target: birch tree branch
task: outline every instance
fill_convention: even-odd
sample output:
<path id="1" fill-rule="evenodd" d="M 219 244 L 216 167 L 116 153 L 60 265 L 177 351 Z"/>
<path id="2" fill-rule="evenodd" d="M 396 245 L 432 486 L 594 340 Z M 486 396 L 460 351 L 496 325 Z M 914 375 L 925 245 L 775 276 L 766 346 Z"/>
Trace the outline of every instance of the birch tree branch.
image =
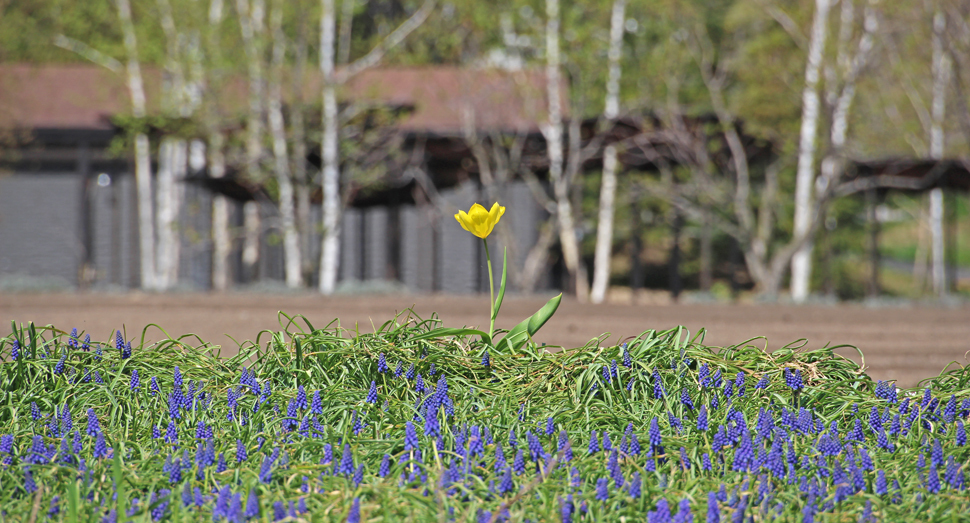
<path id="1" fill-rule="evenodd" d="M 872 189 L 889 188 L 918 191 L 924 190 L 933 186 L 942 178 L 950 164 L 946 162 L 940 161 L 923 177 L 917 178 L 895 175 L 881 175 L 858 178 L 838 185 L 832 195 L 837 198 Z"/>
<path id="2" fill-rule="evenodd" d="M 758 4 L 764 9 L 766 13 L 774 19 L 790 36 L 800 50 L 805 50 L 808 44 L 808 40 L 797 24 L 789 15 L 776 5 L 772 4 L 765 0 L 758 0 Z"/>
<path id="3" fill-rule="evenodd" d="M 421 25 L 430 15 L 436 3 L 436 0 L 426 0 L 424 4 L 409 18 L 399 26 L 373 49 L 368 54 L 353 62 L 338 74 L 337 83 L 342 83 L 365 70 L 377 65 L 386 53 L 386 52 L 400 44 L 407 36 Z"/>
<path id="4" fill-rule="evenodd" d="M 54 39 L 54 45 L 75 53 L 91 62 L 106 68 L 111 71 L 117 73 L 121 73 L 124 68 L 123 64 L 119 61 L 78 40 L 68 37 L 63 34 L 59 34 Z"/>

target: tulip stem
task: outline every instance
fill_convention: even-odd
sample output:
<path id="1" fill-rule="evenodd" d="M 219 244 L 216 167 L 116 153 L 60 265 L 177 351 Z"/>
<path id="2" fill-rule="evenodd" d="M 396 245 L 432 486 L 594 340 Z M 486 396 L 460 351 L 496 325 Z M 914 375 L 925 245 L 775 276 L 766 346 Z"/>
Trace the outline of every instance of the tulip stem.
<path id="1" fill-rule="evenodd" d="M 490 340 L 493 334 L 495 318 L 494 309 L 495 305 L 494 282 L 490 255 L 486 238 L 482 238 L 485 248 L 490 287 L 490 312 L 489 310 L 490 325 L 488 333 Z"/>

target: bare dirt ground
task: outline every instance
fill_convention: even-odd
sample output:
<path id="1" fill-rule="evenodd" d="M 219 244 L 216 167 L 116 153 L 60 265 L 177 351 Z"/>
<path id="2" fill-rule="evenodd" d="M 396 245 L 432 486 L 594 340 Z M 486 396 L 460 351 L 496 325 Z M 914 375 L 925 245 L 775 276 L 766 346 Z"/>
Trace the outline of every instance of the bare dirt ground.
<path id="1" fill-rule="evenodd" d="M 863 351 L 868 372 L 875 379 L 895 379 L 904 387 L 938 374 L 952 360 L 966 365 L 970 342 L 970 309 L 923 308 L 867 308 L 857 305 L 813 306 L 753 305 L 584 305 L 566 299 L 553 319 L 538 333 L 537 341 L 574 348 L 606 332 L 612 333 L 611 344 L 649 329 L 664 329 L 684 324 L 692 333 L 707 328 L 705 344 L 726 347 L 759 335 L 768 338 L 754 343 L 772 350 L 804 337 L 808 340 L 807 348 L 841 344 L 855 345 Z M 207 342 L 223 346 L 223 354 L 233 354 L 238 346 L 228 335 L 238 341 L 253 340 L 262 329 L 280 330 L 277 311 L 304 315 L 319 329 L 338 317 L 342 327 L 368 332 L 410 306 L 424 319 L 436 311 L 446 326 L 481 326 L 487 317 L 487 298 L 482 296 L 393 295 L 324 297 L 310 294 L 288 295 L 245 293 L 211 294 L 118 294 L 78 293 L 70 294 L 0 294 L 0 321 L 52 325 L 67 331 L 74 327 L 92 334 L 93 340 L 111 340 L 115 329 L 125 329 L 129 339 L 138 339 L 147 324 L 159 324 L 172 337 L 193 332 Z M 506 298 L 498 324 L 507 329 L 539 308 L 545 298 Z M 147 329 L 146 339 L 156 341 L 168 337 L 155 327 Z M 854 350 L 839 352 L 858 360 Z"/>

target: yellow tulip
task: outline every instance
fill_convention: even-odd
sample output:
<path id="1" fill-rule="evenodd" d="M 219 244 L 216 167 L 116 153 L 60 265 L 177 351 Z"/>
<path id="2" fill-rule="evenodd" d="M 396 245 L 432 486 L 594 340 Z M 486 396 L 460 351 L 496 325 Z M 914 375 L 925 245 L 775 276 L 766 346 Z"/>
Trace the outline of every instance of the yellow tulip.
<path id="1" fill-rule="evenodd" d="M 460 210 L 454 217 L 465 230 L 480 238 L 484 239 L 488 237 L 505 211 L 505 207 L 499 206 L 498 203 L 493 204 L 491 210 L 486 210 L 482 205 L 475 203 L 467 213 Z"/>

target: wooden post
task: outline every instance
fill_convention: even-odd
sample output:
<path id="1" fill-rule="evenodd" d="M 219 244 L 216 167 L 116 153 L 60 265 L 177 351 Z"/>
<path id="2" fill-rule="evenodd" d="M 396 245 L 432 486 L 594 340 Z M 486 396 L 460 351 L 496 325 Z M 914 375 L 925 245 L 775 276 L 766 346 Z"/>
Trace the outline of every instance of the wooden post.
<path id="1" fill-rule="evenodd" d="M 81 179 L 81 207 L 80 234 L 82 245 L 82 252 L 78 277 L 79 287 L 83 289 L 89 286 L 94 280 L 94 227 L 90 200 L 92 196 L 91 187 L 91 153 L 89 143 L 82 141 L 77 146 L 76 168 L 78 175 Z"/>
<path id="2" fill-rule="evenodd" d="M 637 291 L 643 287 L 643 274 L 641 261 L 642 243 L 642 226 L 639 206 L 638 201 L 639 195 L 635 193 L 632 198 L 631 205 L 632 230 L 630 244 L 631 268 L 630 282 L 632 294 L 635 301 Z"/>
<path id="3" fill-rule="evenodd" d="M 732 297 L 732 300 L 737 300 L 740 290 L 737 275 L 740 265 L 740 248 L 737 238 L 731 237 L 729 260 L 730 266 L 730 285 Z"/>
<path id="4" fill-rule="evenodd" d="M 946 284 L 948 288 L 948 292 L 955 292 L 958 288 L 958 274 L 959 260 L 957 250 L 957 229 L 958 225 L 957 212 L 957 192 L 952 189 L 948 190 L 944 190 L 944 197 L 948 203 L 945 206 L 945 230 L 944 249 L 946 261 Z"/>
<path id="5" fill-rule="evenodd" d="M 824 225 L 818 229 L 817 236 L 817 242 L 822 255 L 821 270 L 823 281 L 822 286 L 824 294 L 830 298 L 836 296 L 836 290 L 833 267 L 833 253 L 831 237 L 831 231 L 828 226 L 829 213 L 831 213 L 831 209 L 827 209 Z"/>
<path id="6" fill-rule="evenodd" d="M 680 260 L 681 256 L 680 245 L 680 237 L 683 224 L 683 218 L 680 212 L 674 210 L 673 224 L 672 228 L 673 236 L 673 241 L 669 261 L 669 284 L 672 300 L 677 301 L 682 290 L 682 282 L 679 271 Z"/>
<path id="7" fill-rule="evenodd" d="M 868 248 L 870 263 L 870 275 L 867 287 L 867 296 L 871 298 L 875 298 L 879 296 L 880 292 L 879 271 L 879 266 L 881 262 L 878 243 L 878 239 L 880 231 L 880 226 L 876 212 L 878 204 L 879 197 L 875 189 L 868 189 L 865 193 L 867 213 L 867 226 L 869 234 Z"/>
<path id="8" fill-rule="evenodd" d="M 701 291 L 705 292 L 709 292 L 713 281 L 712 252 L 712 247 L 713 227 L 709 215 L 705 213 L 701 228 L 700 247 L 700 263 L 699 286 Z"/>

